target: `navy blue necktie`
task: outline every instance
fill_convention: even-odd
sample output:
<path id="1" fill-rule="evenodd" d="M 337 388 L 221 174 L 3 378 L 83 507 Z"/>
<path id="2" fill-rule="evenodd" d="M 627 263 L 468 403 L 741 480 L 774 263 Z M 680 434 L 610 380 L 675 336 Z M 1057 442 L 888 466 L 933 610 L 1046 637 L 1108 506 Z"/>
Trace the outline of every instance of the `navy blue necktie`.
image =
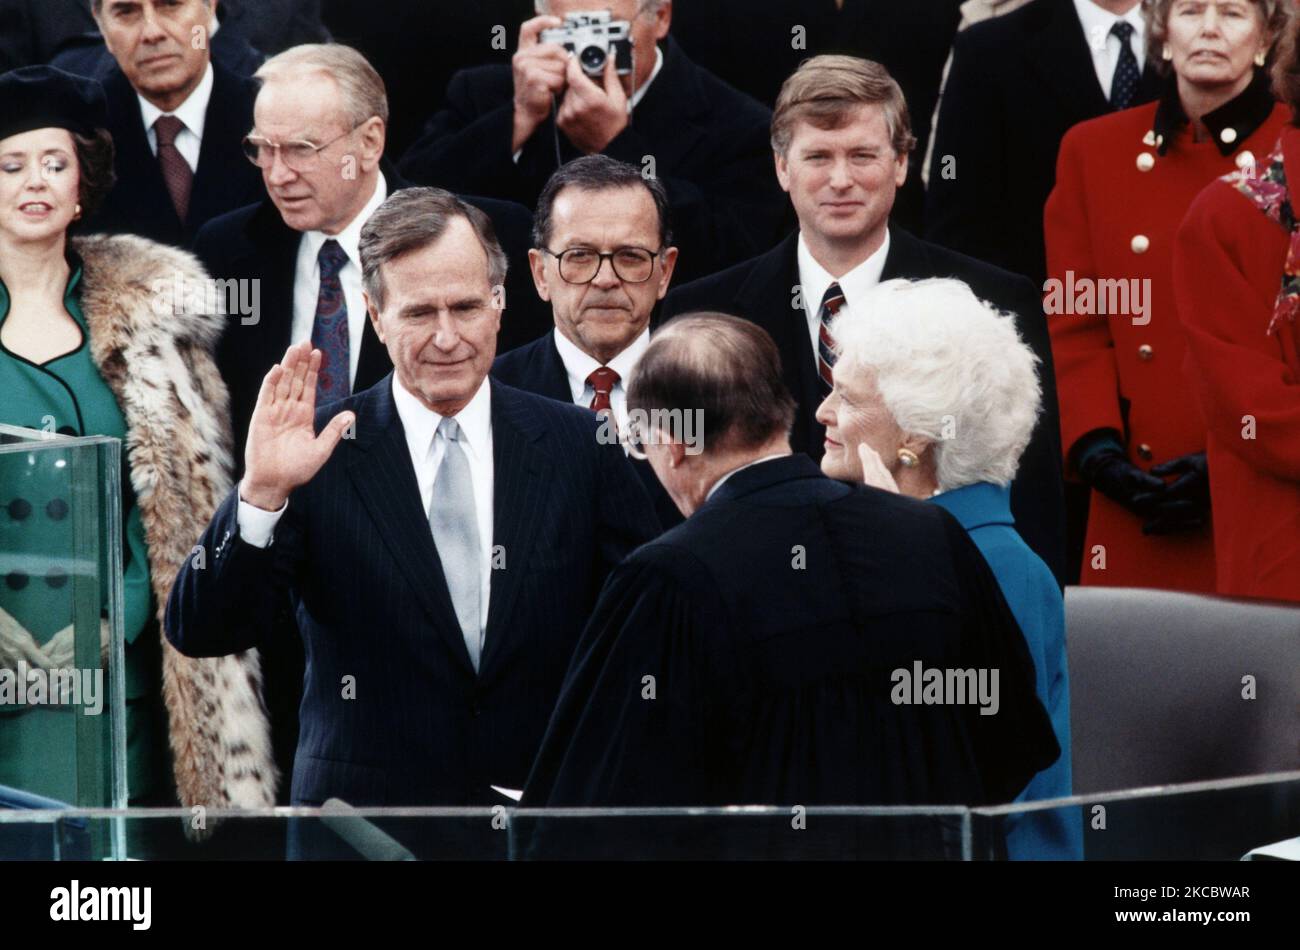
<path id="1" fill-rule="evenodd" d="M 1140 79 L 1140 73 L 1130 40 L 1134 32 L 1133 24 L 1123 21 L 1116 21 L 1109 32 L 1120 40 L 1120 52 L 1110 91 L 1109 101 L 1113 109 L 1120 110 L 1127 108 L 1131 103 Z"/>

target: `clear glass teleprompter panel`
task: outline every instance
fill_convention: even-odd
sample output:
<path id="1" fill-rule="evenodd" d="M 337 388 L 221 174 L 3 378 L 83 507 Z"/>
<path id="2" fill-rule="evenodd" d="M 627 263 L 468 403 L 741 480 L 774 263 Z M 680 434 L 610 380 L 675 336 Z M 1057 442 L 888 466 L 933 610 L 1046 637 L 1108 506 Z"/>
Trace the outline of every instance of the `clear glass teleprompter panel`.
<path id="1" fill-rule="evenodd" d="M 127 804 L 122 597 L 121 448 L 119 440 L 105 437 L 74 437 L 0 425 L 0 788 L 0 806 L 23 809 L 43 800 L 77 808 L 120 808 Z M 99 835 L 91 842 L 96 857 L 113 852 L 111 837 Z"/>

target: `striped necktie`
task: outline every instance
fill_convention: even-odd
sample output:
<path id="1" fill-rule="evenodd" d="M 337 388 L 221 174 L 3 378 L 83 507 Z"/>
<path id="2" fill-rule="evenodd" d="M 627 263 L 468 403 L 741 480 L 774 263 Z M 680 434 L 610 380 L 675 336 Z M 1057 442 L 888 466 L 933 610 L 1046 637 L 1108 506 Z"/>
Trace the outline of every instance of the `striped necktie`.
<path id="1" fill-rule="evenodd" d="M 846 300 L 837 282 L 832 282 L 824 294 L 819 309 L 818 370 L 822 383 L 824 396 L 829 393 L 833 387 L 832 371 L 836 360 L 834 349 L 835 342 L 830 331 L 830 325 L 835 316 Z"/>

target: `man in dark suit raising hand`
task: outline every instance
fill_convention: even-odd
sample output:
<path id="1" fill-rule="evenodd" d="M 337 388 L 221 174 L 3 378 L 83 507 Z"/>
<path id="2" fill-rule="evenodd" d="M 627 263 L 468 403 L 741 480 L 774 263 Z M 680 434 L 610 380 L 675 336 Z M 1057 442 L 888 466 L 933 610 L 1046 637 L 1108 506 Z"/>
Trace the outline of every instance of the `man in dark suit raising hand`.
<path id="1" fill-rule="evenodd" d="M 316 805 L 331 797 L 372 805 L 469 804 L 495 801 L 491 786 L 522 787 L 574 646 L 606 575 L 627 553 L 659 531 L 649 497 L 617 442 L 602 439 L 593 413 L 488 381 L 501 312 L 492 306 L 492 288 L 503 281 L 506 261 L 485 213 L 442 190 L 418 188 L 396 192 L 372 215 L 361 233 L 362 276 L 369 318 L 395 370 L 375 386 L 318 411 L 315 405 L 320 353 L 300 342 L 266 375 L 250 425 L 244 479 L 221 507 L 201 540 L 209 559 L 202 569 L 187 564 L 173 589 L 165 621 L 168 638 L 186 655 L 238 653 L 274 633 L 274 608 L 287 590 L 308 658 L 291 795 L 294 804 Z"/>

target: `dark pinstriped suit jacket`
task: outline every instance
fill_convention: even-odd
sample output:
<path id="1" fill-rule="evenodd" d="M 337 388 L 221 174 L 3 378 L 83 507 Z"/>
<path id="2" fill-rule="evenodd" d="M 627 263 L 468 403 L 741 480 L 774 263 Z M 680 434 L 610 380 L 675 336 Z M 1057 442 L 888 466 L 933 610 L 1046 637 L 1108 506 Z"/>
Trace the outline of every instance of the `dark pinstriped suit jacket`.
<path id="1" fill-rule="evenodd" d="M 492 382 L 491 405 L 494 451 L 494 539 L 506 561 L 492 576 L 484 655 L 476 676 L 465 647 L 418 490 L 403 429 L 392 399 L 392 374 L 373 387 L 318 412 L 317 429 L 343 408 L 356 412 L 355 438 L 344 440 L 314 479 L 294 492 L 270 548 L 256 549 L 238 537 L 237 494 L 231 492 L 200 541 L 209 554 L 206 570 L 186 564 L 173 587 L 166 615 L 166 635 L 181 652 L 193 656 L 223 655 L 255 646 L 271 629 L 277 591 L 289 588 L 308 658 L 292 792 L 294 804 L 316 804 L 334 795 L 355 804 L 470 804 L 501 800 L 488 786 L 522 787 L 548 720 L 573 649 L 606 575 L 628 552 L 659 533 L 651 501 L 618 445 L 599 445 L 592 413 Z M 355 698 L 343 698 L 346 676 L 355 677 Z"/>

